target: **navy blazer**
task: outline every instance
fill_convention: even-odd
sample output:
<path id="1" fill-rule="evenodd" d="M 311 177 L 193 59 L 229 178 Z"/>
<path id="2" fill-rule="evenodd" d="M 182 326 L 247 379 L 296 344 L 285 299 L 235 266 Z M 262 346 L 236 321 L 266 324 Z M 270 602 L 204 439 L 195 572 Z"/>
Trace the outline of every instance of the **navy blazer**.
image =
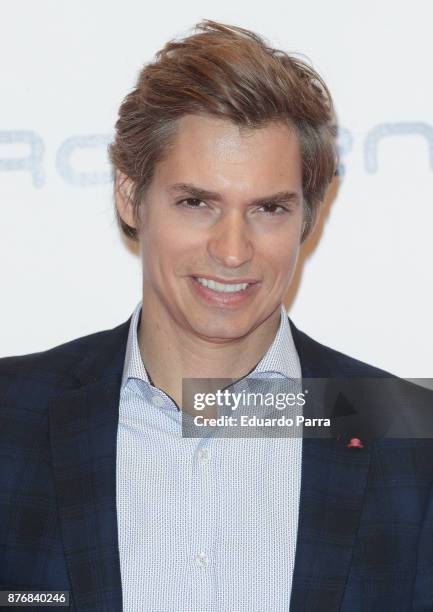
<path id="1" fill-rule="evenodd" d="M 72 610 L 119 612 L 123 610 L 116 516 L 116 443 L 120 389 L 129 321 L 116 328 L 81 338 L 42 353 L 0 359 L 0 590 L 70 590 Z M 382 612 L 433 611 L 433 444 L 431 439 L 376 439 L 365 442 L 362 449 L 347 448 L 347 438 L 304 439 L 299 522 L 292 592 L 289 609 L 293 612 Z M 387 374 L 315 342 L 291 324 L 295 343 L 300 359 L 303 377 L 379 377 Z M 154 612 L 147 609 L 143 601 L 143 612 Z"/>

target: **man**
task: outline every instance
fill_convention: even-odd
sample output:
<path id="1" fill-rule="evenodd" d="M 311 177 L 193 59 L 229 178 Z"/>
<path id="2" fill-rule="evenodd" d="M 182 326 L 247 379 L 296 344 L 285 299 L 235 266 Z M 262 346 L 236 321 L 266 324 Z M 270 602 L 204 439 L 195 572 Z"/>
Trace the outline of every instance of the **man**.
<path id="1" fill-rule="evenodd" d="M 387 374 L 316 343 L 289 322 L 282 304 L 294 271 L 301 243 L 311 230 L 336 166 L 332 102 L 323 80 L 303 62 L 266 46 L 257 34 L 205 20 L 191 37 L 169 43 L 141 73 L 136 88 L 123 101 L 110 154 L 116 172 L 115 189 L 118 220 L 125 234 L 138 241 L 143 265 L 143 297 L 130 320 L 117 328 L 79 339 L 43 353 L 1 360 L 2 475 L 0 493 L 0 585 L 3 590 L 67 590 L 74 610 L 181 611 L 293 611 L 433 610 L 432 522 L 433 447 L 430 440 L 363 439 L 345 434 L 324 439 L 294 437 L 182 437 L 182 420 L 192 409 L 183 402 L 182 383 L 185 379 L 294 380 L 302 378 L 381 378 Z"/>

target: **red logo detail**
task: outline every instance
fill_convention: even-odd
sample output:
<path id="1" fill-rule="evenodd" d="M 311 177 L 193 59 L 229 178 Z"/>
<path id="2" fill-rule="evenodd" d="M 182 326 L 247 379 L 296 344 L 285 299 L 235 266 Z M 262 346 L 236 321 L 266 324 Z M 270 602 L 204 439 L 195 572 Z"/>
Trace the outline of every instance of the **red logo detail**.
<path id="1" fill-rule="evenodd" d="M 347 443 L 347 448 L 362 448 L 364 447 L 360 439 L 358 438 L 351 438 L 348 444 Z"/>

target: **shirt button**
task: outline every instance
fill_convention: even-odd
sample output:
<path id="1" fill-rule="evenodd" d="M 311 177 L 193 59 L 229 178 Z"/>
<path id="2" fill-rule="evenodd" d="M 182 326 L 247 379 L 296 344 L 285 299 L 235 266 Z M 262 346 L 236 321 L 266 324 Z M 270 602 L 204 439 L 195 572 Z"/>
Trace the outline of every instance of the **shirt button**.
<path id="1" fill-rule="evenodd" d="M 164 405 L 164 399 L 161 397 L 156 395 L 151 398 L 152 403 L 156 406 L 159 407 L 165 406 Z"/>
<path id="2" fill-rule="evenodd" d="M 209 462 L 210 456 L 210 450 L 207 448 L 202 448 L 199 453 L 200 461 L 201 464 L 205 464 Z"/>
<path id="3" fill-rule="evenodd" d="M 195 556 L 195 560 L 198 565 L 204 569 L 208 566 L 209 561 L 208 558 L 205 553 L 201 552 Z"/>

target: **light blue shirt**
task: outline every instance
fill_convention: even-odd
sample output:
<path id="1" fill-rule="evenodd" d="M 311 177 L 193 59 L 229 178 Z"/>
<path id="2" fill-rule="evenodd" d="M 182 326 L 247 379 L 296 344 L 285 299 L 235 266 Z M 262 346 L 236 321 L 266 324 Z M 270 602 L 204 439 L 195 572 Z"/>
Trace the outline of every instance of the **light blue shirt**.
<path id="1" fill-rule="evenodd" d="M 131 320 L 121 389 L 117 443 L 117 510 L 120 560 L 124 611 L 132 612 L 288 612 L 290 600 L 297 534 L 301 475 L 302 437 L 278 438 L 227 438 L 221 437 L 183 438 L 180 413 L 171 398 L 151 384 L 140 354 L 137 333 L 141 310 L 139 303 Z M 286 312 L 282 305 L 280 326 L 272 344 L 257 366 L 246 378 L 301 378 L 301 371 Z"/>

